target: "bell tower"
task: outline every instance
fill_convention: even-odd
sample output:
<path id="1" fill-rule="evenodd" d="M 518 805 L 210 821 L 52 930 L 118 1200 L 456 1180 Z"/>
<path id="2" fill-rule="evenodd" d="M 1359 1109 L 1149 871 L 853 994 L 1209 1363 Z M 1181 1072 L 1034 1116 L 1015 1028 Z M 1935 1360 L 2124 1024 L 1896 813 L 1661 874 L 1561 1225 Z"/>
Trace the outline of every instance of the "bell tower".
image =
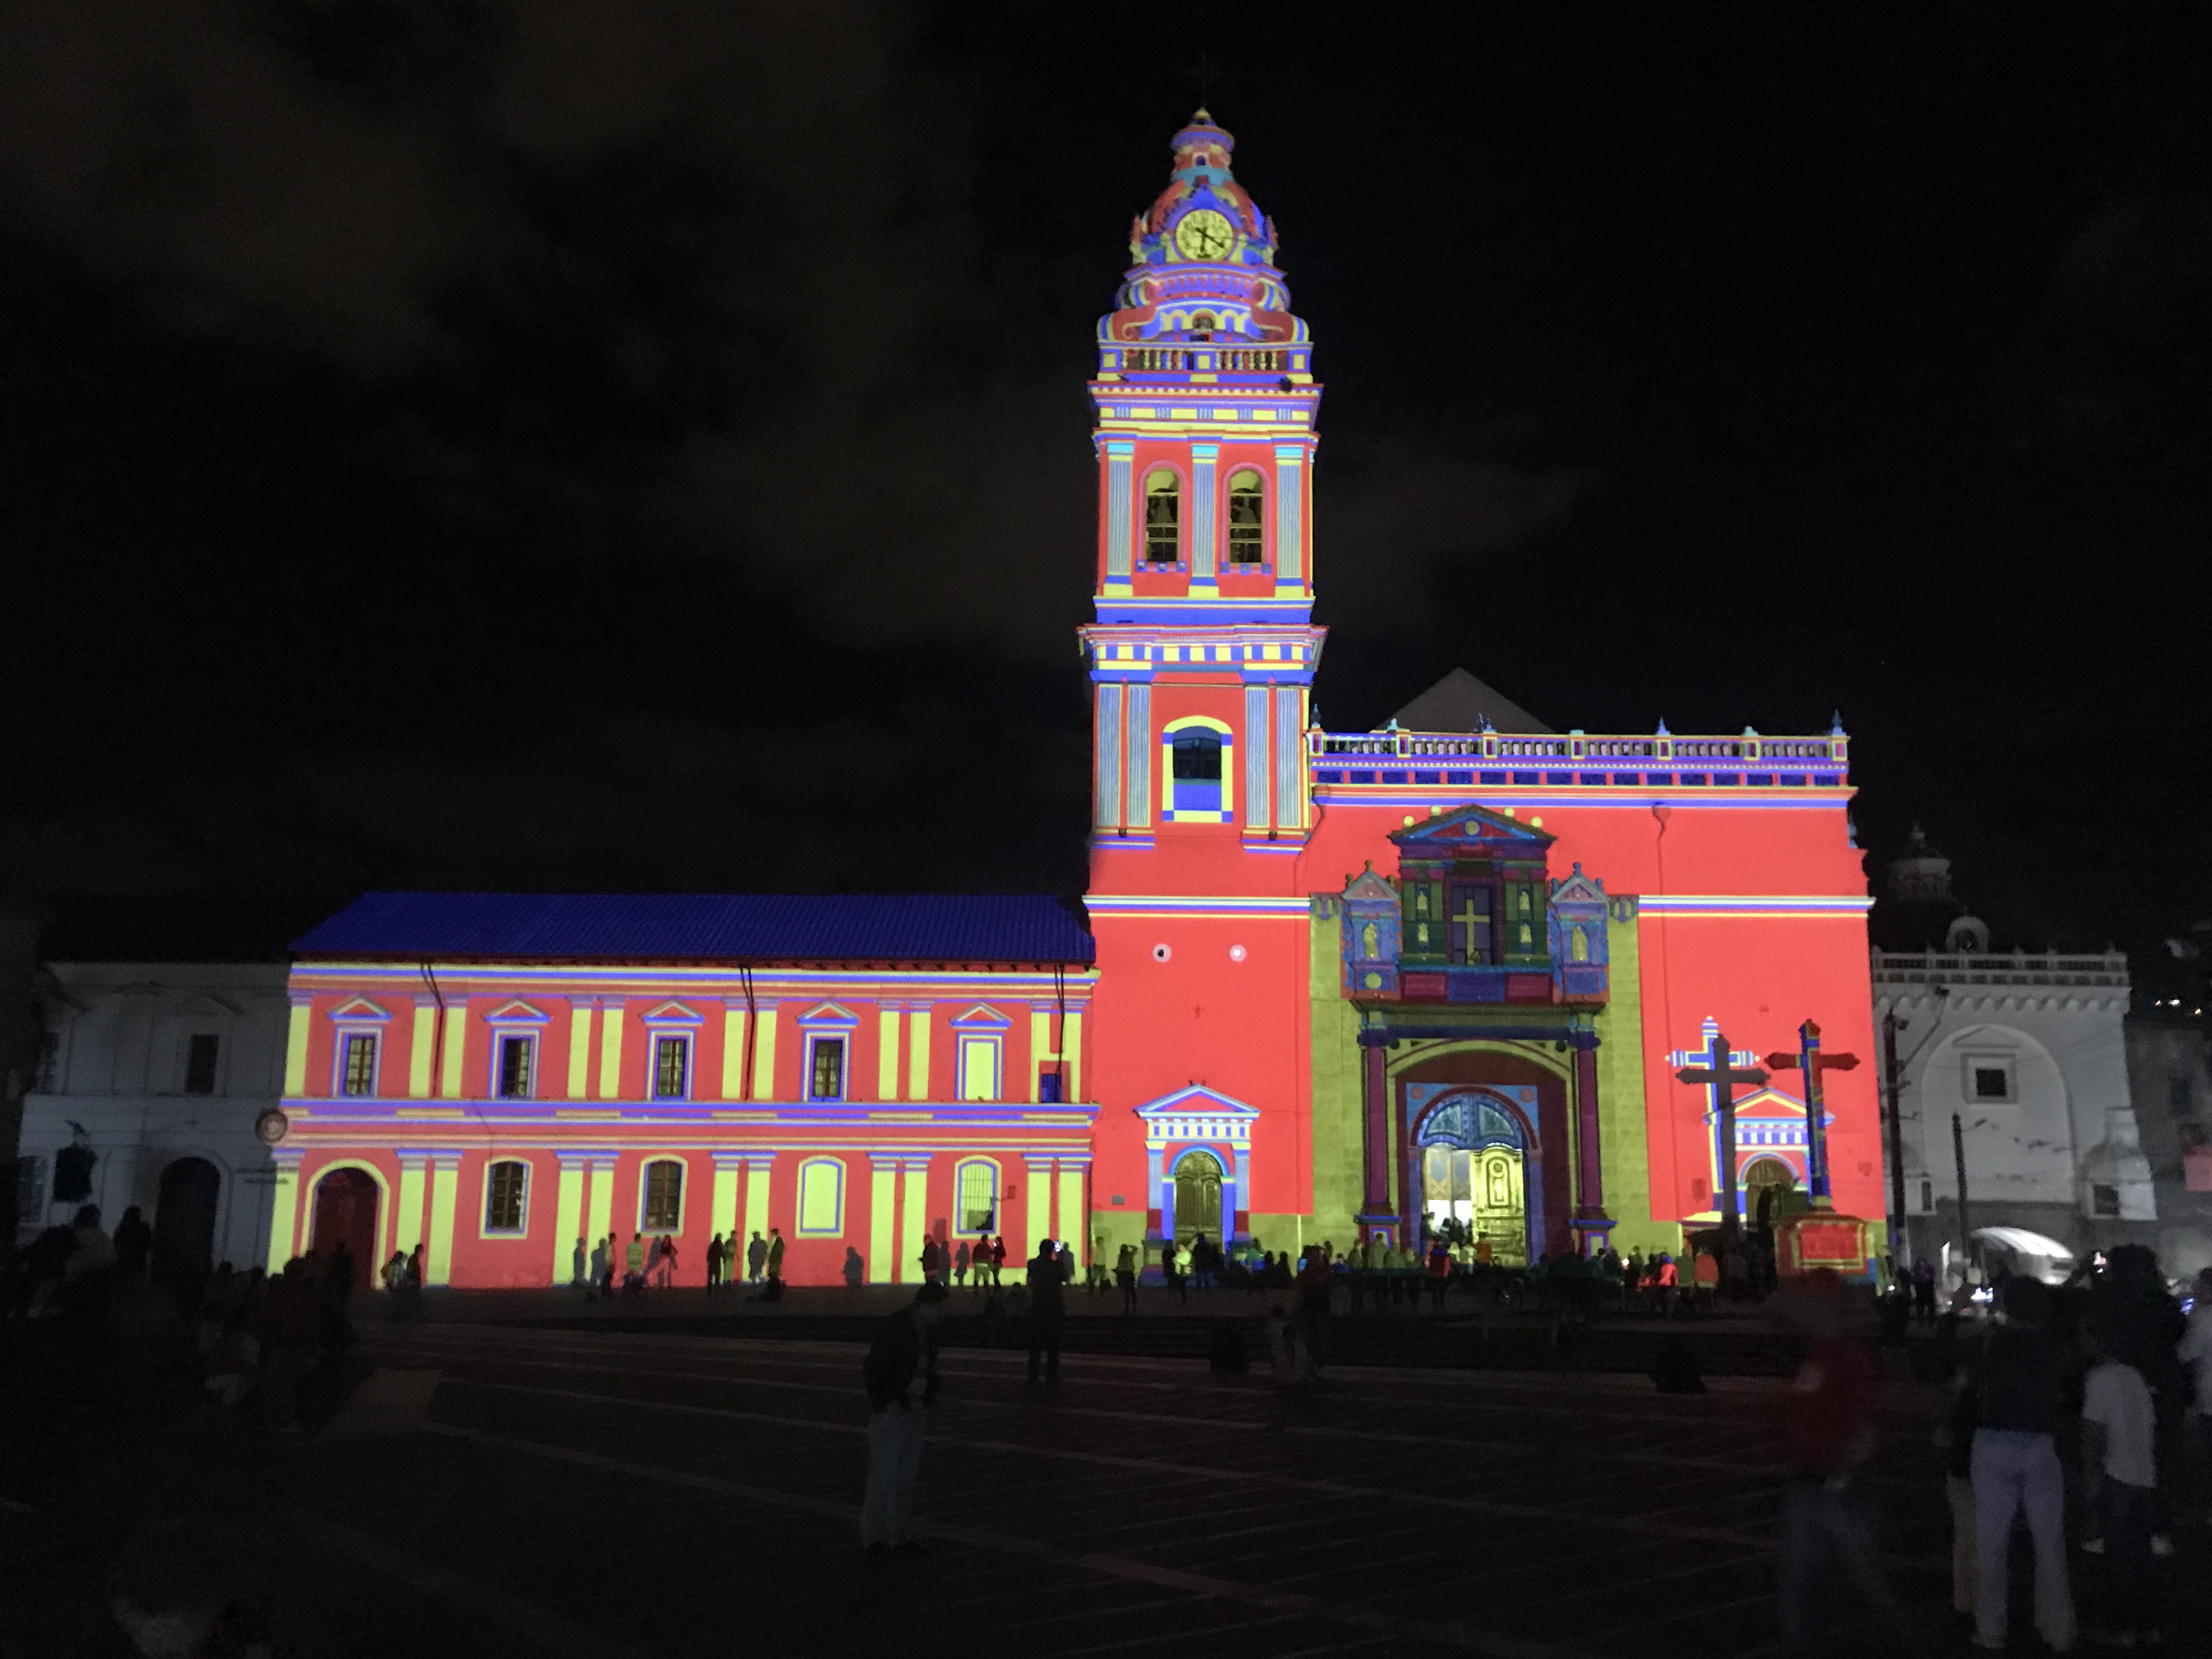
<path id="1" fill-rule="evenodd" d="M 1105 1237 L 1155 1243 L 1168 1231 L 1237 1237 L 1310 1209 L 1313 1157 L 1307 1076 L 1310 901 L 1300 865 L 1315 823 L 1306 759 L 1310 689 L 1326 631 L 1313 625 L 1312 477 L 1319 396 L 1306 325 L 1291 311 L 1274 227 L 1231 173 L 1232 138 L 1201 108 L 1174 138 L 1168 186 L 1135 222 L 1116 308 L 1100 320 L 1093 397 L 1099 488 L 1094 621 L 1080 630 L 1094 696 L 1094 783 L 1089 914 L 1097 951 L 1094 1212 Z"/>
<path id="2" fill-rule="evenodd" d="M 1175 137 L 1170 184 L 1131 228 L 1131 260 L 1114 311 L 1100 320 L 1093 396 L 1100 494 L 1095 623 L 1082 631 L 1094 690 L 1094 887 L 1114 884 L 1123 859 L 1196 836 L 1218 866 L 1224 852 L 1290 853 L 1302 847 L 1310 819 L 1304 752 L 1309 692 L 1325 631 L 1312 626 L 1311 477 L 1319 395 L 1305 323 L 1291 312 L 1273 225 L 1231 174 L 1233 139 L 1202 108 Z"/>

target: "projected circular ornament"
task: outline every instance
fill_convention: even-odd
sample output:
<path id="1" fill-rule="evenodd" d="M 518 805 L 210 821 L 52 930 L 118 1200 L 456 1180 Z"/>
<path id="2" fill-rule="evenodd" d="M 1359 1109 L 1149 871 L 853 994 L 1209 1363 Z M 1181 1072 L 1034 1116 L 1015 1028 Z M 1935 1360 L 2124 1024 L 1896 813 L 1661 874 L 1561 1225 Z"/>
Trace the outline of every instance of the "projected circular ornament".
<path id="1" fill-rule="evenodd" d="M 1229 956 L 1233 962 L 1242 963 L 1246 959 L 1247 954 L 1246 947 L 1241 944 L 1231 945 L 1229 950 Z"/>
<path id="2" fill-rule="evenodd" d="M 1188 213 L 1176 228 L 1175 239 L 1177 248 L 1190 259 L 1216 259 L 1225 256 L 1234 244 L 1235 232 L 1231 222 L 1222 214 L 1212 209 L 1200 208 Z"/>
<path id="3" fill-rule="evenodd" d="M 1170 946 L 1164 943 L 1158 943 L 1152 947 L 1152 955 L 1154 962 L 1164 963 L 1170 959 L 1172 953 Z"/>
<path id="4" fill-rule="evenodd" d="M 273 1146 L 282 1142 L 289 1133 L 289 1123 L 288 1115 L 280 1109 L 269 1109 L 259 1114 L 255 1121 L 255 1132 L 258 1139 L 264 1144 Z"/>

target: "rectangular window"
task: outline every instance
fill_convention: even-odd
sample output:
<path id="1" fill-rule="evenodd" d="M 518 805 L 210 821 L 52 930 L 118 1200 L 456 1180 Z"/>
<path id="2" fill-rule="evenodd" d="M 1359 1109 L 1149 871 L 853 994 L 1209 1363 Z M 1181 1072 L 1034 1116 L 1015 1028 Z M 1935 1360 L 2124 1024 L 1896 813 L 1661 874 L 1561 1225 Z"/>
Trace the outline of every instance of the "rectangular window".
<path id="1" fill-rule="evenodd" d="M 809 1086 L 809 1098 L 816 1100 L 841 1100 L 843 1097 L 845 1066 L 845 1042 L 840 1037 L 817 1037 L 811 1045 Z"/>
<path id="2" fill-rule="evenodd" d="M 687 1037 L 663 1036 L 656 1038 L 654 1047 L 653 1095 L 656 1099 L 682 1099 L 687 1096 L 690 1042 Z"/>
<path id="3" fill-rule="evenodd" d="M 519 1232 L 523 1231 L 528 1165 L 520 1161 L 504 1160 L 492 1164 L 488 1170 L 484 1226 L 487 1231 Z"/>
<path id="4" fill-rule="evenodd" d="M 960 1098 L 965 1101 L 988 1102 L 1000 1099 L 999 1076 L 1000 1043 L 994 1038 L 968 1036 L 960 1041 Z"/>
<path id="5" fill-rule="evenodd" d="M 184 1092 L 192 1095 L 213 1095 L 216 1091 L 220 1044 L 218 1035 L 204 1033 L 189 1036 L 185 1069 Z"/>
<path id="6" fill-rule="evenodd" d="M 533 1080 L 535 1039 L 532 1036 L 510 1035 L 500 1036 L 497 1091 L 500 1098 L 526 1098 L 532 1096 Z"/>
<path id="7" fill-rule="evenodd" d="M 1921 1211 L 1932 1212 L 1933 1207 L 1932 1180 L 1923 1179 L 1920 1183 Z"/>
<path id="8" fill-rule="evenodd" d="M 1039 1101 L 1043 1103 L 1059 1103 L 1062 1102 L 1064 1084 L 1062 1073 L 1056 1066 L 1048 1066 L 1039 1074 Z"/>
<path id="9" fill-rule="evenodd" d="M 1451 963 L 1457 964 L 1484 964 L 1492 960 L 1492 890 L 1487 884 L 1453 884 L 1449 889 L 1448 909 L 1444 920 Z"/>
<path id="10" fill-rule="evenodd" d="M 2120 1194 L 2117 1186 L 2094 1182 L 2091 1189 L 2093 1214 L 2104 1218 L 2118 1218 L 2121 1212 Z"/>
<path id="11" fill-rule="evenodd" d="M 655 1231 L 673 1231 L 680 1228 L 683 1181 L 683 1164 L 672 1160 L 659 1160 L 647 1165 L 641 1216 L 642 1229 Z"/>
<path id="12" fill-rule="evenodd" d="M 343 1038 L 341 1088 L 343 1094 L 354 1097 L 370 1096 L 375 1092 L 375 1075 L 377 1038 L 373 1033 L 349 1033 Z"/>
<path id="13" fill-rule="evenodd" d="M 834 1237 L 842 1233 L 842 1165 L 832 1159 L 811 1159 L 802 1164 L 799 1171 L 798 1231 L 804 1236 Z"/>
<path id="14" fill-rule="evenodd" d="M 2004 1102 L 2012 1099 L 2010 1068 L 2002 1064 L 1978 1063 L 1971 1067 L 1972 1096 L 1978 1102 Z"/>

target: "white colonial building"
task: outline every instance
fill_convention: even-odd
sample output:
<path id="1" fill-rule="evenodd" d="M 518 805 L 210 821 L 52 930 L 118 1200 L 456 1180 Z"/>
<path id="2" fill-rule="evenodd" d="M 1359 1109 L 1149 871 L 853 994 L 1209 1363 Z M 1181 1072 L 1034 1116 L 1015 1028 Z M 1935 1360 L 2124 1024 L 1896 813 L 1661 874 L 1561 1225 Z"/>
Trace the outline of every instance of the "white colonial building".
<path id="1" fill-rule="evenodd" d="M 91 1152 L 90 1197 L 110 1229 L 133 1204 L 155 1229 L 157 1259 L 208 1266 L 227 1260 L 242 1269 L 265 1260 L 273 1166 L 255 1130 L 259 1115 L 276 1105 L 283 1079 L 289 1008 L 285 964 L 211 964 L 50 963 L 43 999 L 46 1039 L 34 1088 L 27 1098 L 17 1174 L 19 1231 L 24 1237 L 71 1214 L 76 1203 L 55 1198 L 57 1158 L 73 1145 Z"/>
<path id="2" fill-rule="evenodd" d="M 1893 1013 L 1899 1023 L 1899 1097 L 1907 1236 L 1916 1256 L 1961 1258 L 1957 1151 L 1963 1151 L 1969 1226 L 2014 1228 L 2055 1240 L 2077 1254 L 2124 1242 L 2156 1243 L 2154 1181 L 2131 1103 L 2125 1027 L 2130 990 L 2125 955 L 1990 952 L 1985 925 L 1965 915 L 1950 923 L 1944 950 L 1874 951 L 1871 967 L 1877 1024 Z"/>

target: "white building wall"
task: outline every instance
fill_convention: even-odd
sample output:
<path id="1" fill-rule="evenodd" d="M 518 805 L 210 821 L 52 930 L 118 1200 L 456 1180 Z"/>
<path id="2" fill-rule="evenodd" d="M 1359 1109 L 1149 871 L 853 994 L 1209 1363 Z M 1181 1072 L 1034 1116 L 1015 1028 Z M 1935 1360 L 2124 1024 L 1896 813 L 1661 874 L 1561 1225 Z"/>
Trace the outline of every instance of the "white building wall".
<path id="1" fill-rule="evenodd" d="M 1873 963 L 1876 1021 L 1893 1012 L 1899 1022 L 1900 1113 L 1908 1231 L 1917 1250 L 1932 1256 L 1944 1242 L 1960 1248 L 1953 1121 L 1956 1115 L 1964 1146 L 1969 1224 L 2018 1226 L 2053 1237 L 2077 1251 L 2150 1236 L 2157 1212 L 2150 1168 L 2140 1146 L 2129 1087 L 2124 1025 L 2130 995 L 2124 957 L 2016 953 L 1875 952 Z M 1992 1098 L 1977 1081 L 1978 1073 L 2001 1073 L 2004 1096 Z"/>
<path id="2" fill-rule="evenodd" d="M 68 1217 L 74 1206 L 51 1203 L 54 1155 L 79 1139 L 95 1152 L 91 1198 L 110 1230 L 128 1206 L 137 1205 L 149 1224 L 156 1223 L 163 1172 L 180 1158 L 204 1158 L 219 1174 L 212 1257 L 246 1269 L 265 1256 L 273 1166 L 254 1129 L 258 1115 L 278 1103 L 289 1008 L 283 964 L 54 963 L 47 969 L 56 990 L 44 1012 L 52 1045 L 39 1085 L 27 1098 L 21 1154 L 33 1164 L 19 1215 L 21 1237 Z M 186 1093 L 188 1055 L 194 1035 L 216 1036 L 217 1060 L 212 1093 Z"/>

